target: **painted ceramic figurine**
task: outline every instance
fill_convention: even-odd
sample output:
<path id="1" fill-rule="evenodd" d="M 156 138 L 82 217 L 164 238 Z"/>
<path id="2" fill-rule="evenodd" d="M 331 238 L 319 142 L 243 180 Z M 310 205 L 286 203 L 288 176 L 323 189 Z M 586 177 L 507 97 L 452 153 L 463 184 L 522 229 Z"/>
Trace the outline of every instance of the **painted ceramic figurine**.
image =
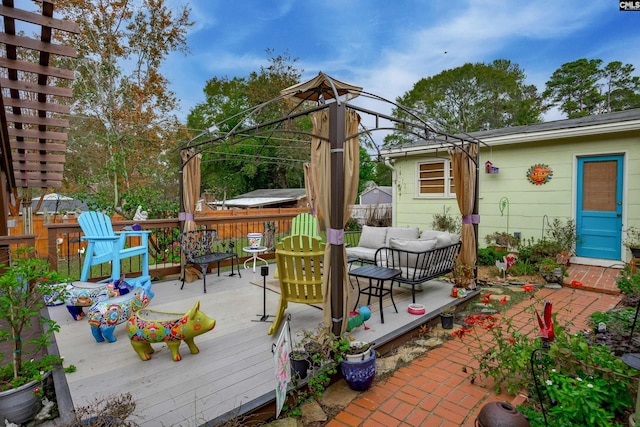
<path id="1" fill-rule="evenodd" d="M 215 327 L 216 321 L 208 317 L 200 311 L 200 302 L 198 301 L 191 310 L 184 314 L 163 312 L 148 309 L 136 311 L 129 319 L 127 323 L 127 332 L 133 348 L 143 361 L 149 360 L 154 351 L 150 344 L 165 342 L 170 350 L 174 361 L 181 361 L 179 350 L 180 343 L 184 340 L 192 354 L 200 352 L 194 341 L 194 337 L 210 331 Z"/>
<path id="2" fill-rule="evenodd" d="M 125 281 L 117 280 L 116 281 L 107 283 L 77 282 L 68 284 L 65 290 L 65 298 L 64 302 L 71 316 L 76 320 L 81 320 L 85 315 L 83 307 L 90 307 L 97 302 L 129 293 L 133 287 Z"/>
<path id="3" fill-rule="evenodd" d="M 137 288 L 125 295 L 98 302 L 91 307 L 88 312 L 88 320 L 93 335 L 97 342 L 102 342 L 106 339 L 109 343 L 117 340 L 114 334 L 115 327 L 119 324 L 126 322 L 134 312 L 147 306 L 151 297 L 143 288 Z"/>

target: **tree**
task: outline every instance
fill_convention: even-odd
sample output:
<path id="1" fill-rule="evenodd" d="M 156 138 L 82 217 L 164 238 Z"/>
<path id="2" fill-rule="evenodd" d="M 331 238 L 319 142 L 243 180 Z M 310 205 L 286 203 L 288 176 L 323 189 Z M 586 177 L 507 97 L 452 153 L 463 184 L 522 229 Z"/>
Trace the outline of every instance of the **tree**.
<path id="1" fill-rule="evenodd" d="M 82 30 L 71 42 L 79 50 L 75 71 L 73 117 L 69 131 L 67 185 L 80 193 L 81 196 L 131 217 L 137 206 L 126 203 L 126 197 L 140 199 L 144 187 L 158 188 L 163 196 L 177 194 L 177 166 L 164 157 L 176 144 L 184 132 L 172 110 L 176 102 L 174 94 L 168 90 L 168 82 L 160 73 L 160 67 L 168 54 L 174 51 L 186 52 L 186 31 L 193 23 L 189 21 L 189 9 L 184 7 L 175 13 L 168 8 L 165 0 L 142 0 L 138 2 L 126 2 L 102 0 L 58 0 L 55 7 L 64 17 L 76 21 Z"/>
<path id="2" fill-rule="evenodd" d="M 285 124 L 262 127 L 260 132 L 235 136 L 232 140 L 227 140 L 215 145 L 211 144 L 203 145 L 202 178 L 202 188 L 220 198 L 229 197 L 259 188 L 277 188 L 304 187 L 303 163 L 310 160 L 310 138 L 294 131 L 311 130 L 309 118 L 300 118 L 286 125 L 294 133 L 284 134 Z M 204 89 L 205 101 L 192 109 L 187 119 L 188 127 L 194 129 L 207 129 L 216 123 L 221 133 L 275 120 L 286 116 L 294 106 L 284 101 L 268 102 L 280 96 L 280 90 L 300 82 L 301 71 L 295 66 L 296 60 L 285 53 L 268 59 L 269 65 L 260 67 L 259 72 L 252 72 L 246 77 L 215 77 L 208 81 Z M 267 50 L 267 55 L 273 55 L 272 50 Z"/>
<path id="3" fill-rule="evenodd" d="M 603 60 L 588 60 L 583 58 L 572 62 L 566 63 L 553 73 L 550 80 L 546 82 L 546 89 L 543 93 L 543 97 L 555 105 L 560 104 L 560 110 L 566 114 L 570 119 L 598 113 L 604 98 L 599 91 L 597 83 L 602 78 L 602 71 L 600 67 Z"/>
<path id="4" fill-rule="evenodd" d="M 446 70 L 435 76 L 419 80 L 411 90 L 395 100 L 402 106 L 406 107 L 438 130 L 450 133 L 477 131 L 483 129 L 522 125 L 539 122 L 545 109 L 535 87 L 524 83 L 525 73 L 516 65 L 507 60 L 494 60 L 491 64 L 477 63 L 473 64 L 469 63 L 457 68 Z M 392 145 L 411 141 L 413 137 L 397 132 L 385 139 L 385 145 Z M 396 108 L 393 113 L 396 118 L 416 121 L 400 108 Z"/>
<path id="5" fill-rule="evenodd" d="M 611 62 L 602 68 L 603 61 L 599 59 L 590 59 L 583 58 L 563 65 L 554 72 L 547 83 L 543 96 L 552 105 L 559 105 L 560 109 L 570 118 L 575 118 L 584 116 L 625 110 L 640 107 L 640 78 L 632 75 L 634 66 L 617 61 Z"/>
<path id="6" fill-rule="evenodd" d="M 635 108 L 640 108 L 640 77 L 632 75 L 634 68 L 631 64 L 627 64 L 623 65 L 621 61 L 613 61 L 606 65 L 603 71 L 605 83 L 604 82 L 605 92 L 605 100 L 606 104 L 604 108 L 605 112 L 622 111 Z"/>

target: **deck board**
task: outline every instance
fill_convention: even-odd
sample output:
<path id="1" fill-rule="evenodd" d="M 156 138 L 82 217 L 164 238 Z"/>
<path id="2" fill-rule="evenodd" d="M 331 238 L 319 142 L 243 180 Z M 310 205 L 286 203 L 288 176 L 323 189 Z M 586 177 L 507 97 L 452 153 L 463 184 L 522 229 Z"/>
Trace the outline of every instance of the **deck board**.
<path id="1" fill-rule="evenodd" d="M 242 277 L 210 274 L 208 278 L 208 292 L 204 294 L 201 280 L 185 284 L 184 290 L 180 290 L 181 282 L 176 279 L 153 283 L 154 296 L 149 305 L 150 309 L 179 313 L 185 313 L 199 300 L 203 312 L 217 321 L 214 330 L 195 338 L 201 353 L 192 356 L 184 343 L 180 348 L 182 361 L 174 363 L 166 344 L 152 344 L 155 351 L 150 361 L 142 361 L 131 347 L 123 324 L 116 328 L 117 343 L 95 343 L 87 321 L 74 321 L 63 306 L 49 307 L 50 316 L 62 326 L 55 337 L 61 355 L 65 357 L 65 365 L 74 364 L 78 371 L 66 375 L 74 406 L 81 406 L 98 399 L 129 392 L 136 400 L 138 420 L 142 426 L 197 426 L 231 412 L 242 412 L 242 407 L 273 393 L 275 372 L 271 350 L 278 334 L 269 337 L 266 332 L 271 322 L 257 322 L 263 312 L 263 289 L 250 282 L 262 283 L 262 276 L 245 269 Z M 408 313 L 406 309 L 412 295 L 407 291 L 395 294 L 399 313 L 395 313 L 390 303 L 385 304 L 385 324 L 380 324 L 379 312 L 375 311 L 366 323 L 370 329 L 358 328 L 351 333 L 354 338 L 374 342 L 415 321 L 418 317 Z M 300 329 L 314 330 L 322 321 L 322 311 L 312 306 L 290 303 L 287 312 L 291 314 L 291 328 L 293 336 Z M 450 302 L 451 284 L 431 280 L 416 296 L 417 302 L 424 304 L 429 313 Z M 267 314 L 276 314 L 279 295 L 267 290 L 266 295 Z M 276 267 L 271 263 L 269 281 Z"/>

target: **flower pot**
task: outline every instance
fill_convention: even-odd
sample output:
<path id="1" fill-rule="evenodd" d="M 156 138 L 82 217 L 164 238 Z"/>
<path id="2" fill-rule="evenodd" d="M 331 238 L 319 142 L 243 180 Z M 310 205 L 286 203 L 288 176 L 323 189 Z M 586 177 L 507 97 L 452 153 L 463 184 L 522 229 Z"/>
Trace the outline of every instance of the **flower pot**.
<path id="1" fill-rule="evenodd" d="M 0 392 L 0 420 L 6 419 L 15 424 L 22 424 L 34 419 L 41 407 L 41 398 L 34 393 L 34 389 L 43 387 L 44 380 L 35 380 L 16 388 Z M 52 373 L 49 371 L 45 373 L 45 379 Z"/>
<path id="2" fill-rule="evenodd" d="M 309 365 L 309 360 L 304 352 L 294 351 L 290 353 L 289 359 L 290 357 L 291 373 L 292 377 L 296 376 L 299 380 L 306 378 Z"/>
<path id="3" fill-rule="evenodd" d="M 262 237 L 263 237 L 261 233 L 250 233 L 247 235 L 249 242 L 249 246 L 253 249 L 254 249 L 258 248 L 261 244 Z"/>
<path id="4" fill-rule="evenodd" d="M 376 370 L 376 358 L 375 351 L 370 351 L 370 357 L 364 360 L 356 361 L 343 360 L 340 364 L 341 373 L 350 388 L 357 391 L 365 391 L 372 385 L 375 378 Z"/>
<path id="5" fill-rule="evenodd" d="M 345 354 L 345 359 L 349 361 L 361 361 L 365 360 L 369 358 L 372 351 L 370 345 L 365 351 L 351 354 Z M 361 341 L 354 341 L 350 343 L 350 347 L 353 348 L 363 347 L 368 345 L 368 343 Z"/>
<path id="6" fill-rule="evenodd" d="M 447 315 L 441 314 L 440 317 L 442 329 L 453 329 L 454 321 L 454 316 L 451 314 Z"/>

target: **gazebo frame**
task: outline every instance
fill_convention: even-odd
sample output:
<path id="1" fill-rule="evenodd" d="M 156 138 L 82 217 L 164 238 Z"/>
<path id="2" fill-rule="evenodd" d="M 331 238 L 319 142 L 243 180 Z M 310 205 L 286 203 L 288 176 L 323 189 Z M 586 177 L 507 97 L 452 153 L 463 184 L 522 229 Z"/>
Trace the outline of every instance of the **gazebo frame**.
<path id="1" fill-rule="evenodd" d="M 182 192 L 183 170 L 186 164 L 209 145 L 224 143 L 232 144 L 261 135 L 271 136 L 276 133 L 285 132 L 327 140 L 331 145 L 331 164 L 332 176 L 338 179 L 331 179 L 331 222 L 328 226 L 333 229 L 343 229 L 344 217 L 344 161 L 343 150 L 345 141 L 375 131 L 385 130 L 405 133 L 427 142 L 427 147 L 433 150 L 455 148 L 461 149 L 473 164 L 476 171 L 474 208 L 472 213 L 477 255 L 477 248 L 479 213 L 478 186 L 480 165 L 479 156 L 481 141 L 464 135 L 452 135 L 436 130 L 416 114 L 407 108 L 379 96 L 364 91 L 360 88 L 341 82 L 321 73 L 314 79 L 282 90 L 282 95 L 241 113 L 247 119 L 267 105 L 294 96 L 301 100 L 287 115 L 275 120 L 243 127 L 244 119 L 226 134 L 218 131 L 222 123 L 218 123 L 190 140 L 180 147 L 180 188 Z M 329 137 L 325 139 L 316 134 L 291 129 L 287 125 L 284 130 L 279 128 L 282 124 L 289 125 L 294 119 L 327 109 L 329 113 Z M 342 269 L 336 269 L 337 274 L 331 274 L 331 308 L 332 332 L 337 335 L 341 333 L 346 318 L 342 308 L 344 275 Z M 390 104 L 407 115 L 411 120 L 404 120 L 382 113 L 366 109 L 351 102 L 350 98 L 360 96 Z M 374 119 L 375 126 L 352 135 L 345 135 L 345 116 L 347 108 Z M 345 261 L 342 250 L 331 250 L 330 265 L 343 265 Z M 192 156 L 183 162 L 182 154 L 183 150 L 192 150 Z M 474 157 L 464 146 L 476 145 Z M 181 193 L 181 217 L 185 218 L 185 207 Z M 333 246 L 342 249 L 343 242 L 328 242 Z M 309 108 L 309 101 L 315 101 L 317 105 Z M 474 279 L 478 277 L 474 267 Z M 390 125 L 383 126 L 382 121 Z M 300 107 L 305 109 L 297 111 Z"/>

